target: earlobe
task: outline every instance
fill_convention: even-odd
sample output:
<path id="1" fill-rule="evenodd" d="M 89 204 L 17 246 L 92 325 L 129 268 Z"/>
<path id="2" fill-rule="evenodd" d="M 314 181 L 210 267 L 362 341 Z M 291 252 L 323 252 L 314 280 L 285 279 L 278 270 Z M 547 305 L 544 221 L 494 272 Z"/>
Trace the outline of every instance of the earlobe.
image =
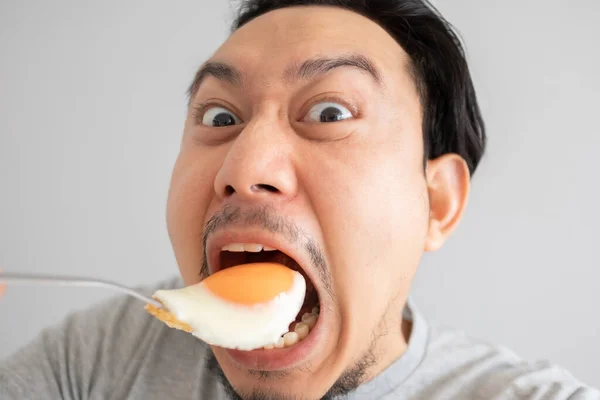
<path id="1" fill-rule="evenodd" d="M 425 251 L 431 252 L 439 249 L 458 225 L 460 221 L 467 203 L 470 187 L 470 173 L 466 162 L 458 154 L 447 154 L 427 162 L 426 176 L 430 203 L 430 214 L 428 232 L 425 243 Z"/>

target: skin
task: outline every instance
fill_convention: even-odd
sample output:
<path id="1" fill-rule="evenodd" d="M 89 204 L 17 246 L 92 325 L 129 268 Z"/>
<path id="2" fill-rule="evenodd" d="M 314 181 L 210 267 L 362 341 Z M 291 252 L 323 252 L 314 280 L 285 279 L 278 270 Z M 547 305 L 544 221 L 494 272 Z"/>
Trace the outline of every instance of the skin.
<path id="1" fill-rule="evenodd" d="M 0 283 L 0 298 L 2 297 L 6 290 L 6 285 L 1 282 Z M 0 275 L 3 271 L 4 270 L 0 268 Z"/>

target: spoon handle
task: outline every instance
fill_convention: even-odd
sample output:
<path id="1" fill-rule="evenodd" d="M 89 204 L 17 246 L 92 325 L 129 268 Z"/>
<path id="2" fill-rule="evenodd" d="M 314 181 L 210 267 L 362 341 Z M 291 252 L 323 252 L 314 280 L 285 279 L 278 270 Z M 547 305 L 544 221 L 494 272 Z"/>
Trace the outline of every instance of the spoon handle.
<path id="1" fill-rule="evenodd" d="M 0 272 L 0 283 L 12 284 L 31 285 L 69 286 L 74 287 L 96 287 L 109 289 L 117 291 L 133 297 L 146 303 L 149 303 L 157 307 L 162 308 L 162 304 L 155 300 L 142 294 L 135 290 L 130 288 L 110 281 L 78 277 L 28 274 L 12 273 L 8 273 Z"/>

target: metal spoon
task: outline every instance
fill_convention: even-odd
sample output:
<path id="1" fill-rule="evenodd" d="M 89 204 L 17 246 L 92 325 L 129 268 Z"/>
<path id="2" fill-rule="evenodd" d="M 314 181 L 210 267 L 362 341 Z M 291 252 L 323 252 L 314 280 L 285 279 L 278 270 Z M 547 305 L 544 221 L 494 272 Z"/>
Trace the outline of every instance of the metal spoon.
<path id="1" fill-rule="evenodd" d="M 134 289 L 112 282 L 103 280 L 78 277 L 63 276 L 43 275 L 30 274 L 10 273 L 0 272 L 0 283 L 28 285 L 34 285 L 84 287 L 97 287 L 111 289 L 133 297 L 146 303 L 149 303 L 161 309 L 163 304 L 155 300 L 142 294 Z"/>

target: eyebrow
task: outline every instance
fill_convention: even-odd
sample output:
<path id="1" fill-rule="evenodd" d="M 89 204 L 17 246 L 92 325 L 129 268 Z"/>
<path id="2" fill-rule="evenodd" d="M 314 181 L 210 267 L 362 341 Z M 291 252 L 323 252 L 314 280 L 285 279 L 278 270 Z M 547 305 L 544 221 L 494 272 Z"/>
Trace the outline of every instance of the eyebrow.
<path id="1" fill-rule="evenodd" d="M 361 54 L 353 53 L 354 54 L 343 55 L 335 57 L 322 57 L 305 60 L 301 63 L 294 63 L 284 71 L 283 78 L 288 85 L 298 80 L 310 80 L 324 75 L 334 69 L 344 67 L 349 67 L 356 68 L 368 74 L 372 77 L 376 84 L 382 86 L 381 72 L 370 59 Z M 188 94 L 190 101 L 206 78 L 211 76 L 221 81 L 229 83 L 236 86 L 243 86 L 244 80 L 242 72 L 236 68 L 223 62 L 209 61 L 204 64 L 197 72 L 193 81 L 188 90 Z"/>
<path id="2" fill-rule="evenodd" d="M 209 61 L 202 65 L 196 74 L 193 81 L 188 90 L 188 95 L 190 98 L 195 94 L 202 83 L 209 75 L 219 80 L 238 86 L 242 85 L 243 81 L 242 74 L 239 70 L 232 66 L 222 62 Z"/>
<path id="3" fill-rule="evenodd" d="M 358 69 L 369 74 L 378 85 L 382 84 L 380 71 L 370 59 L 361 54 L 353 53 L 354 54 L 343 55 L 335 57 L 323 57 L 306 60 L 300 64 L 293 65 L 285 70 L 284 74 L 284 78 L 287 82 L 291 83 L 298 79 L 305 80 L 309 80 L 324 75 L 334 69 L 342 67 L 350 67 Z"/>

